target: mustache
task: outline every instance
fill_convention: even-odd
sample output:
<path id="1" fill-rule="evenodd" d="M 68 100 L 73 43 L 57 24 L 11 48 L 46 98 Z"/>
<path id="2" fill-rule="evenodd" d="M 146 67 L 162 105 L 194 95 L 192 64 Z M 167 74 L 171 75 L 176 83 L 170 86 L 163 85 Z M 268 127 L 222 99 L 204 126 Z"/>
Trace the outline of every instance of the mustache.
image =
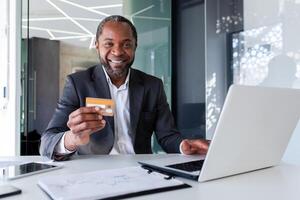
<path id="1" fill-rule="evenodd" d="M 126 65 L 123 69 L 116 71 L 114 71 L 110 65 L 106 60 L 102 59 L 100 55 L 98 55 L 99 57 L 100 63 L 105 69 L 108 75 L 112 78 L 116 79 L 125 78 L 127 75 L 129 70 L 134 62 L 135 58 L 134 56 L 133 59 L 127 64 Z"/>

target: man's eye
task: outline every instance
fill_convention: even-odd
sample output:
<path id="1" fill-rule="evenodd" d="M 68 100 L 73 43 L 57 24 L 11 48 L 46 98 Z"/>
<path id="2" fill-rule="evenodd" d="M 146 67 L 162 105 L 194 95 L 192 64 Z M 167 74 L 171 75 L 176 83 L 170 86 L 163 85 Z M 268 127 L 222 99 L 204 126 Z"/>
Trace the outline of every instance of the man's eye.
<path id="1" fill-rule="evenodd" d="M 124 46 L 124 48 L 131 48 L 132 46 L 132 44 L 130 43 L 126 43 L 122 46 Z"/>
<path id="2" fill-rule="evenodd" d="M 111 43 L 104 43 L 104 47 L 110 47 L 114 45 Z"/>

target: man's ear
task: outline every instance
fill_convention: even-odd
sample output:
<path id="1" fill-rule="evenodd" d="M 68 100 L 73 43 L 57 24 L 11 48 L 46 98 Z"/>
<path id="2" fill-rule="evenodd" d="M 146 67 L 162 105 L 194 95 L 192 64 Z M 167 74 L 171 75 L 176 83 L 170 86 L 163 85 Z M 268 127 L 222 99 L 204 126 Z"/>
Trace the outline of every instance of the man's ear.
<path id="1" fill-rule="evenodd" d="M 95 48 L 98 49 L 99 45 L 98 41 L 96 39 L 95 44 Z"/>
<path id="2" fill-rule="evenodd" d="M 99 42 L 97 41 L 95 41 L 95 49 L 97 53 L 98 55 L 99 53 Z"/>
<path id="3" fill-rule="evenodd" d="M 136 50 L 138 45 L 137 40 L 135 43 L 135 50 Z"/>

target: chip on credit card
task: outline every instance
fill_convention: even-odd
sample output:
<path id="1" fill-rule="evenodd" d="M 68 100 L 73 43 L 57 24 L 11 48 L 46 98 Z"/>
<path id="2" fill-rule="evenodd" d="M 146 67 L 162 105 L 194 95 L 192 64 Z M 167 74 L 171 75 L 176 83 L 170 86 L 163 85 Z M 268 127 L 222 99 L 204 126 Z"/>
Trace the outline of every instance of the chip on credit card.
<path id="1" fill-rule="evenodd" d="M 114 109 L 115 105 L 113 100 L 112 99 L 108 99 L 98 98 L 87 97 L 86 100 L 86 106 L 89 107 L 95 106 L 96 107 L 102 108 L 104 110 L 103 115 L 104 116 L 113 116 L 114 114 Z"/>

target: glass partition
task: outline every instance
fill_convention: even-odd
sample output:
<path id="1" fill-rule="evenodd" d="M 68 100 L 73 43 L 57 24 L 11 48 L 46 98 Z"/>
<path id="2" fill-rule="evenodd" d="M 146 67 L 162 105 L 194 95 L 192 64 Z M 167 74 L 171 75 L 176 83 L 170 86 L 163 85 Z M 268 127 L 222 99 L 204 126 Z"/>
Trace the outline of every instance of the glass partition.
<path id="1" fill-rule="evenodd" d="M 233 63 L 232 67 L 234 76 L 234 83 L 252 85 L 258 85 L 278 87 L 288 87 L 299 88 L 300 84 L 300 74 L 299 67 L 300 60 L 299 51 L 300 47 L 297 41 L 299 40 L 296 34 L 299 30 L 299 19 L 300 4 L 295 1 L 272 1 L 265 13 L 260 10 L 253 10 L 253 7 L 258 6 L 255 2 L 251 2 L 245 1 L 245 9 L 246 13 L 245 20 L 245 31 L 233 35 L 232 45 L 233 51 Z M 258 20 L 258 14 L 261 20 Z"/>
<path id="2" fill-rule="evenodd" d="M 262 6 L 262 2 L 257 0 L 244 0 L 244 31 L 234 34 L 231 42 L 232 48 L 232 58 L 233 82 L 237 84 L 256 85 L 271 87 L 296 88 L 300 88 L 300 40 L 298 34 L 300 30 L 300 24 L 299 20 L 300 14 L 300 2 L 295 0 L 268 0 L 263 3 L 268 6 Z M 300 128 L 298 124 L 295 130 L 285 155 L 285 160 L 292 161 L 299 161 L 300 149 L 298 143 L 300 136 Z"/>
<path id="3" fill-rule="evenodd" d="M 49 0 L 45 1 L 37 0 L 23 0 L 22 27 L 22 98 L 21 128 L 22 136 L 22 154 L 38 154 L 38 146 L 40 135 L 46 127 L 56 106 L 57 101 L 62 92 L 64 85 L 65 78 L 68 74 L 85 69 L 99 62 L 94 46 L 96 29 L 99 23 L 104 17 L 115 14 L 123 15 L 132 21 L 137 28 L 139 40 L 135 60 L 133 67 L 158 77 L 163 80 L 168 100 L 171 104 L 171 64 L 170 60 L 171 34 L 170 30 L 171 20 L 171 0 L 163 0 L 159 1 L 155 0 L 105 0 L 99 1 L 71 0 Z M 155 141 L 153 144 L 153 150 L 157 153 L 159 149 Z"/>
<path id="4" fill-rule="evenodd" d="M 138 47 L 136 53 L 135 61 L 133 67 L 162 79 L 169 104 L 171 105 L 171 75 L 172 71 L 171 66 L 171 0 L 165 0 L 161 1 L 153 0 L 142 1 L 138 0 L 125 0 L 123 5 L 124 5 L 123 14 L 133 22 L 137 29 L 138 35 Z M 157 153 L 162 151 L 153 137 L 153 151 Z"/>

